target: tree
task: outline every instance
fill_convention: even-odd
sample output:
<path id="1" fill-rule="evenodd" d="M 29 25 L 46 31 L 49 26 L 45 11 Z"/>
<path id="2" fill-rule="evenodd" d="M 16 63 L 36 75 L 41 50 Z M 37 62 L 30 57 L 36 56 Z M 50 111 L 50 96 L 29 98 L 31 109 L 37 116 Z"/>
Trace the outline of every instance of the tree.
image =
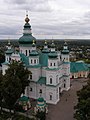
<path id="1" fill-rule="evenodd" d="M 30 73 L 23 65 L 21 62 L 13 61 L 12 62 L 9 66 L 8 70 L 6 70 L 6 73 L 3 77 L 3 98 L 7 106 L 10 110 L 13 109 L 14 106 L 17 100 L 21 95 L 23 93 L 24 93 L 26 86 L 30 85 L 29 84 L 28 78 Z"/>
<path id="2" fill-rule="evenodd" d="M 38 111 L 36 115 L 36 118 L 39 118 L 41 120 L 46 120 L 46 112 L 44 111 Z"/>
<path id="3" fill-rule="evenodd" d="M 3 76 L 1 70 L 0 72 L 0 101 L 1 111 L 2 109 L 2 103 L 3 97 L 2 92 L 2 88 Z"/>
<path id="4" fill-rule="evenodd" d="M 78 102 L 76 106 L 73 108 L 76 110 L 74 115 L 74 119 L 75 118 L 78 120 L 90 120 L 90 79 L 87 83 L 87 85 L 83 86 L 83 88 L 79 91 L 77 93 L 78 98 Z"/>

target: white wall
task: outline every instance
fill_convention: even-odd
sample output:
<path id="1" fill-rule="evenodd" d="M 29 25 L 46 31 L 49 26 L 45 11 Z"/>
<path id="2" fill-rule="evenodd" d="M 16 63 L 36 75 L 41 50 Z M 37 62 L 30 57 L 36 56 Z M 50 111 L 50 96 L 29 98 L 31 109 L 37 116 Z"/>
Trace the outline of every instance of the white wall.
<path id="1" fill-rule="evenodd" d="M 58 87 L 53 87 L 47 86 L 46 89 L 46 102 L 52 104 L 57 104 L 57 103 L 59 100 L 59 91 Z M 52 95 L 52 100 L 50 100 L 50 95 Z M 57 94 L 57 90 L 58 88 L 58 92 Z"/>
<path id="2" fill-rule="evenodd" d="M 2 74 L 4 75 L 6 70 L 9 68 L 8 65 L 6 65 L 2 64 Z"/>
<path id="3" fill-rule="evenodd" d="M 20 46 L 20 53 L 24 53 L 26 56 L 26 49 L 27 51 L 27 56 L 29 56 L 29 49 L 31 53 L 32 47 L 33 46 Z"/>
<path id="4" fill-rule="evenodd" d="M 29 59 L 29 64 L 31 65 L 35 65 L 39 64 L 39 56 L 35 56 L 35 57 L 30 56 Z M 36 60 L 36 63 L 33 61 Z M 32 64 L 31 62 L 32 59 Z"/>
<path id="5" fill-rule="evenodd" d="M 28 68 L 29 72 L 30 70 L 32 74 L 32 80 L 30 81 L 36 81 L 34 82 L 38 81 L 41 76 L 41 69 L 39 68 Z"/>
<path id="6" fill-rule="evenodd" d="M 58 59 L 57 58 L 55 59 L 48 59 L 48 67 L 51 68 L 58 68 Z M 51 65 L 52 62 L 52 67 Z M 55 63 L 55 67 L 54 65 Z"/>

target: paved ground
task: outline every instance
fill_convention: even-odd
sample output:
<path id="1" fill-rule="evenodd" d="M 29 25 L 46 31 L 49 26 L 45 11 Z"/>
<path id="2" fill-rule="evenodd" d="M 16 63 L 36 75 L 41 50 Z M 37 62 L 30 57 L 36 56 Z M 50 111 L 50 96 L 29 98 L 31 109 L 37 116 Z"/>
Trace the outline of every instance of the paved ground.
<path id="1" fill-rule="evenodd" d="M 71 84 L 72 84 L 71 88 L 68 92 L 64 92 L 61 98 L 61 102 L 60 100 L 57 105 L 49 105 L 49 109 L 48 107 L 49 111 L 47 116 L 47 120 L 75 120 L 73 117 L 74 109 L 72 108 L 76 105 L 77 101 L 77 98 L 76 91 L 82 88 L 82 86 L 86 84 L 86 79 L 78 79 L 76 80 L 72 80 Z"/>

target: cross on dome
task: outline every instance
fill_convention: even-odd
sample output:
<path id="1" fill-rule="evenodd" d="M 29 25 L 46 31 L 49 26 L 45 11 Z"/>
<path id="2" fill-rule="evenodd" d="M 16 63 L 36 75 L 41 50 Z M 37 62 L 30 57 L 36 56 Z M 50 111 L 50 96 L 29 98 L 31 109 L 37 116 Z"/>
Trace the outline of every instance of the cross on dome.
<path id="1" fill-rule="evenodd" d="M 25 21 L 27 24 L 30 20 L 28 17 L 28 11 L 26 11 L 26 16 Z"/>

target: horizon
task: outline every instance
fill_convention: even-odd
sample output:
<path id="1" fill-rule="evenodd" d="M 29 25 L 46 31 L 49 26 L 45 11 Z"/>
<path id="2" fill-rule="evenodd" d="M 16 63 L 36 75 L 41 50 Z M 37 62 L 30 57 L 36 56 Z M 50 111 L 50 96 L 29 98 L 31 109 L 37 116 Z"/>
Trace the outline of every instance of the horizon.
<path id="1" fill-rule="evenodd" d="M 28 10 L 28 15 L 30 19 L 30 22 L 32 30 L 33 35 L 38 39 L 42 38 L 44 39 L 51 38 L 55 39 L 59 38 L 64 39 L 80 39 L 89 39 L 90 37 L 90 1 L 88 0 L 83 1 L 81 0 L 68 0 L 68 3 L 67 0 L 59 1 L 60 0 L 53 1 L 55 0 L 45 0 L 47 1 L 42 0 L 34 1 L 36 0 L 31 1 L 25 0 L 20 1 L 16 0 L 1 0 L 0 3 L 0 38 L 19 38 L 22 34 L 23 27 L 25 23 L 24 18 L 25 20 L 26 12 L 24 11 Z"/>

